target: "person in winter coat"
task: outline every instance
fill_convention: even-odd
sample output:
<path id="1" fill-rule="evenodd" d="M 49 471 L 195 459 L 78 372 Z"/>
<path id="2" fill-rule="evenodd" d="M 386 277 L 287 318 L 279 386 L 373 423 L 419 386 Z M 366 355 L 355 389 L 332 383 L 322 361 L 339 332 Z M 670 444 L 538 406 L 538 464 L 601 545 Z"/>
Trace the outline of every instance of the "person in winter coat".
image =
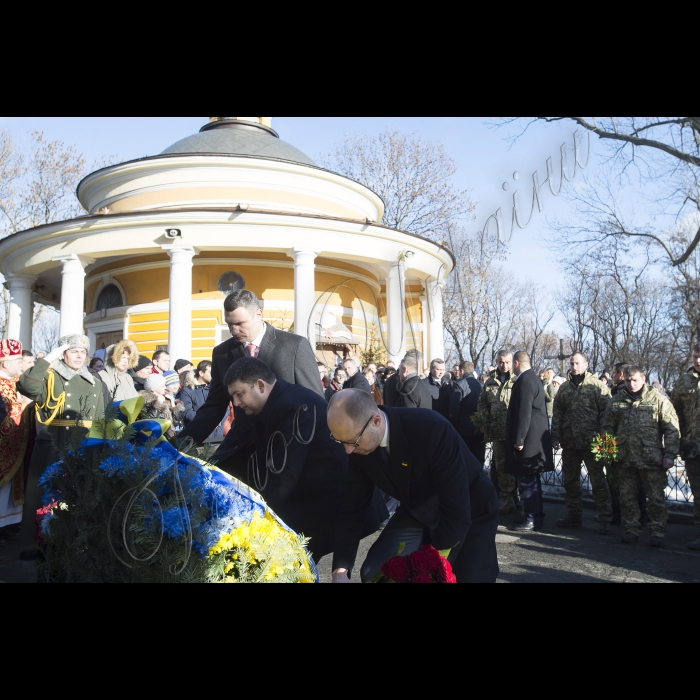
<path id="1" fill-rule="evenodd" d="M 185 408 L 181 401 L 177 400 L 166 391 L 166 381 L 163 375 L 150 375 L 144 383 L 145 389 L 139 393 L 144 399 L 144 406 L 138 419 L 145 419 L 150 418 L 170 421 L 172 425 L 180 423 L 185 412 Z M 172 428 L 168 431 L 167 436 L 173 438 L 177 432 Z"/>
<path id="2" fill-rule="evenodd" d="M 128 370 L 128 373 L 131 377 L 137 391 L 141 391 L 144 390 L 144 383 L 146 378 L 152 373 L 153 365 L 151 359 L 145 356 L 140 356 L 139 358 L 137 367 L 133 369 Z"/>
<path id="3" fill-rule="evenodd" d="M 199 363 L 196 372 L 183 372 L 180 376 L 181 390 L 177 398 L 184 406 L 183 421 L 185 427 L 194 420 L 198 411 L 207 399 L 210 390 L 212 362 L 206 361 Z M 211 435 L 209 439 L 223 439 L 224 433 L 222 422 Z"/>
<path id="4" fill-rule="evenodd" d="M 129 340 L 123 340 L 118 343 L 107 348 L 105 355 L 105 369 L 98 374 L 111 397 L 112 402 L 117 402 L 139 397 L 128 370 L 137 368 L 139 361 L 139 354 L 136 344 Z"/>

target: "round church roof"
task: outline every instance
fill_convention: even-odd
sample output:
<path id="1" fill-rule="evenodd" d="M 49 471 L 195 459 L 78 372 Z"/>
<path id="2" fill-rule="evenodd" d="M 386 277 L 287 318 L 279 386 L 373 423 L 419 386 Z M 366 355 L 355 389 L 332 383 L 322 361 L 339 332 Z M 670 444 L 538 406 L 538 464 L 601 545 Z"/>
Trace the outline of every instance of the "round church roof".
<path id="1" fill-rule="evenodd" d="M 276 159 L 311 166 L 317 166 L 314 161 L 295 147 L 283 141 L 263 129 L 217 128 L 192 135 L 177 142 L 162 152 L 161 155 L 213 154 L 224 155 L 239 155 L 255 157 Z"/>

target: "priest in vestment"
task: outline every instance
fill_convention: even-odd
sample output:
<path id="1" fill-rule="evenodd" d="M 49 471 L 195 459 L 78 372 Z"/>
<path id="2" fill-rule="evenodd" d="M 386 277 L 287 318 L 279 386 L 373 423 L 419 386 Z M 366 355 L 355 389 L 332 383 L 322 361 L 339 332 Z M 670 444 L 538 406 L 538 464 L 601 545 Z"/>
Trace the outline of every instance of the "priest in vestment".
<path id="1" fill-rule="evenodd" d="M 31 411 L 24 411 L 25 405 L 18 396 L 16 386 L 19 376 L 22 372 L 22 344 L 17 340 L 1 340 L 0 346 L 0 529 L 20 523 L 22 519 L 26 471 L 25 466 L 28 446 L 31 430 Z"/>

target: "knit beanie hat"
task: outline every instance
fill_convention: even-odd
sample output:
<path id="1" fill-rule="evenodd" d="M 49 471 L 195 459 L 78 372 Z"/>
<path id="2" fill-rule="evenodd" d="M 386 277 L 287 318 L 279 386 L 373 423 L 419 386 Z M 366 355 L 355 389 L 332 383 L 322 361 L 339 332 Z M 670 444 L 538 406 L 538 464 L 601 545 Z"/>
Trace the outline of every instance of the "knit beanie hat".
<path id="1" fill-rule="evenodd" d="M 166 379 L 161 375 L 149 375 L 144 382 L 144 390 L 153 392 L 165 386 L 166 384 Z"/>
<path id="2" fill-rule="evenodd" d="M 163 375 L 165 379 L 165 383 L 166 387 L 172 387 L 172 386 L 180 383 L 180 379 L 178 374 L 174 372 L 170 372 Z"/>
<path id="3" fill-rule="evenodd" d="M 152 367 L 152 363 L 151 359 L 145 356 L 139 356 L 138 364 L 134 371 L 137 372 L 144 370 L 144 369 Z"/>

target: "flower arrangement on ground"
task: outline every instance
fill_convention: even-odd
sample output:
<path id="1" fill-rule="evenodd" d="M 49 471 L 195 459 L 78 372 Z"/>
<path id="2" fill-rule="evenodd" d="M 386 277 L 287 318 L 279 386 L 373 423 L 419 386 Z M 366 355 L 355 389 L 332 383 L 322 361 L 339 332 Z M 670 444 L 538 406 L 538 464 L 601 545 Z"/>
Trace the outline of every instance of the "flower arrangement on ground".
<path id="1" fill-rule="evenodd" d="M 591 452 L 594 454 L 596 461 L 607 460 L 605 461 L 612 462 L 617 461 L 618 457 L 618 444 L 614 436 L 606 434 L 597 434 L 593 439 L 591 443 Z"/>
<path id="2" fill-rule="evenodd" d="M 433 546 L 421 546 L 419 550 L 407 556 L 400 556 L 405 548 L 405 544 L 401 544 L 395 556 L 381 566 L 381 572 L 370 583 L 429 583 L 454 584 L 458 583 L 447 558 L 451 550 L 438 551 Z"/>
<path id="3" fill-rule="evenodd" d="M 140 411 L 141 398 L 117 404 L 103 423 L 94 425 L 86 440 L 81 440 L 79 430 L 61 460 L 47 469 L 41 480 L 46 506 L 54 505 L 43 518 L 42 529 L 48 543 L 50 579 L 57 582 L 314 583 L 318 576 L 306 546 L 309 541 L 286 528 L 257 493 L 220 470 L 176 451 L 163 437 L 170 426 L 154 420 L 133 421 Z"/>

